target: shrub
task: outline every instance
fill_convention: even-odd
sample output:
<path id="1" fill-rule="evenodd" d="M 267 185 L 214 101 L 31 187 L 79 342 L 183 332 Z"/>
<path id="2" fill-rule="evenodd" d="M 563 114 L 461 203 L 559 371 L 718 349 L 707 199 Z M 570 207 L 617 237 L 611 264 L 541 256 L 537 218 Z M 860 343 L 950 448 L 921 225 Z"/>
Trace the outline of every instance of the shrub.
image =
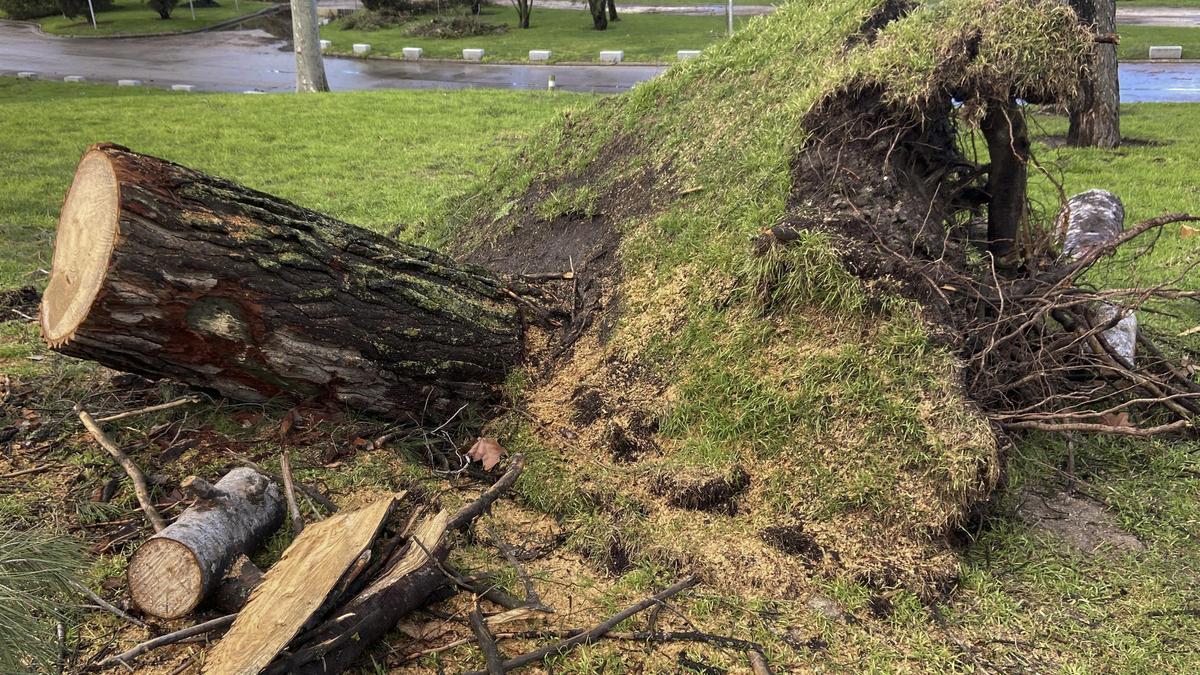
<path id="1" fill-rule="evenodd" d="M 57 6 L 60 12 L 65 16 L 69 18 L 89 16 L 88 0 L 57 0 Z M 92 8 L 98 13 L 114 8 L 112 0 L 92 0 Z"/>
<path id="2" fill-rule="evenodd" d="M 412 36 L 443 38 L 458 38 L 507 32 L 507 26 L 502 24 L 492 24 L 481 22 L 473 17 L 457 16 L 451 18 L 437 17 L 427 22 L 421 23 L 411 29 L 407 33 Z"/>
<path id="3" fill-rule="evenodd" d="M 379 10 L 365 9 L 353 13 L 341 19 L 339 23 L 340 30 L 352 30 L 367 31 L 378 30 L 398 25 L 410 19 L 410 15 L 389 10 Z"/>
<path id="4" fill-rule="evenodd" d="M 0 0 L 0 9 L 9 19 L 18 20 L 33 19 L 53 15 L 59 13 L 59 7 L 56 0 Z"/>

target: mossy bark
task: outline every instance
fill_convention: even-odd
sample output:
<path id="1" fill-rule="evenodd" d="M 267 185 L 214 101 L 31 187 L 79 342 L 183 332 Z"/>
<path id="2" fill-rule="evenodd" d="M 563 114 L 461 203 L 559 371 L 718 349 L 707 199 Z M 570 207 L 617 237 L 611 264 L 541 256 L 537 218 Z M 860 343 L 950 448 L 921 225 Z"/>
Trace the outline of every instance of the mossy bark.
<path id="1" fill-rule="evenodd" d="M 88 153 L 102 153 L 112 164 L 119 184 L 118 235 L 100 291 L 73 333 L 51 346 L 60 352 L 151 377 L 170 377 L 244 401 L 263 401 L 276 397 L 335 401 L 356 409 L 387 416 L 440 421 L 464 403 L 487 400 L 522 354 L 522 320 L 515 297 L 501 280 L 484 270 L 458 264 L 431 250 L 393 240 L 243 186 L 113 145 L 98 145 Z"/>

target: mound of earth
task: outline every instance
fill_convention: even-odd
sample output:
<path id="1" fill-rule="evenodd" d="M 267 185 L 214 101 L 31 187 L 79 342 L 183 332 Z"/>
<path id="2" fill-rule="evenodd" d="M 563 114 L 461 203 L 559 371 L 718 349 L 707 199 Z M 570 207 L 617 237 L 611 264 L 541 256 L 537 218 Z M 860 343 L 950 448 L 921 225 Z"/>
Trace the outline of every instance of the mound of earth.
<path id="1" fill-rule="evenodd" d="M 1072 95 L 1089 40 L 1068 8 L 1051 0 L 943 0 L 918 4 L 890 0 L 789 2 L 718 46 L 621 96 L 565 113 L 455 207 L 461 257 L 513 274 L 565 273 L 556 286 L 571 314 L 538 340 L 534 365 L 509 379 L 515 412 L 497 429 L 532 460 L 520 487 L 524 500 L 574 526 L 573 545 L 612 571 L 640 564 L 673 565 L 697 571 L 716 587 L 751 595 L 798 594 L 812 575 L 845 576 L 879 587 L 902 585 L 931 596 L 956 578 L 952 536 L 990 496 L 1002 475 L 1001 453 L 991 428 L 964 391 L 951 325 L 930 300 L 910 291 L 920 267 L 894 265 L 882 252 L 899 247 L 915 258 L 968 269 L 979 257 L 968 232 L 978 213 L 979 173 L 958 144 L 989 102 L 1019 96 L 1032 100 L 1063 100 Z"/>

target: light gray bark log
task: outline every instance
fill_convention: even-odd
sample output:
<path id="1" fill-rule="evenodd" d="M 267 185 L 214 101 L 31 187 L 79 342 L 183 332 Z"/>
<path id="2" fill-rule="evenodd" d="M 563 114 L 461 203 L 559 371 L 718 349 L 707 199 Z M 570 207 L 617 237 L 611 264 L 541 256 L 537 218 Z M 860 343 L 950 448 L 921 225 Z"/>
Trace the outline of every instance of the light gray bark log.
<path id="1" fill-rule="evenodd" d="M 296 59 L 296 89 L 298 93 L 325 92 L 330 91 L 324 68 L 320 47 L 319 28 L 316 0 L 290 0 L 293 29 L 293 40 Z"/>
<path id="2" fill-rule="evenodd" d="M 242 555 L 251 552 L 279 527 L 284 517 L 284 502 L 279 485 L 250 468 L 240 467 L 229 472 L 213 486 L 217 493 L 216 498 L 201 500 L 185 511 L 175 522 L 143 544 L 131 559 L 128 572 L 130 593 L 135 603 L 145 612 L 164 618 L 177 618 L 190 612 L 216 589 L 232 563 Z"/>

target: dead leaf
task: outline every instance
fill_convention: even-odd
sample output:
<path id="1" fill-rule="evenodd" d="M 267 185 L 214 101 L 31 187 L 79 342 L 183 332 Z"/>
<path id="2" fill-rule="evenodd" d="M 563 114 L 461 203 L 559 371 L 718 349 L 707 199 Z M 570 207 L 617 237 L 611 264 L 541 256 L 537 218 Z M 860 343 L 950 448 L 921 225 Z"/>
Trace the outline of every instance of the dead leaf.
<path id="1" fill-rule="evenodd" d="M 479 437 L 467 454 L 470 459 L 481 462 L 482 468 L 486 471 L 491 471 L 499 462 L 505 451 L 495 438 L 489 437 Z"/>
<path id="2" fill-rule="evenodd" d="M 1101 422 L 1106 425 L 1114 427 L 1132 427 L 1133 425 L 1130 420 L 1130 416 L 1128 412 L 1121 412 L 1119 413 L 1107 413 L 1101 416 Z"/>
<path id="3" fill-rule="evenodd" d="M 1200 229 L 1184 225 L 1180 227 L 1180 238 L 1190 238 L 1195 236 L 1200 233 Z"/>

